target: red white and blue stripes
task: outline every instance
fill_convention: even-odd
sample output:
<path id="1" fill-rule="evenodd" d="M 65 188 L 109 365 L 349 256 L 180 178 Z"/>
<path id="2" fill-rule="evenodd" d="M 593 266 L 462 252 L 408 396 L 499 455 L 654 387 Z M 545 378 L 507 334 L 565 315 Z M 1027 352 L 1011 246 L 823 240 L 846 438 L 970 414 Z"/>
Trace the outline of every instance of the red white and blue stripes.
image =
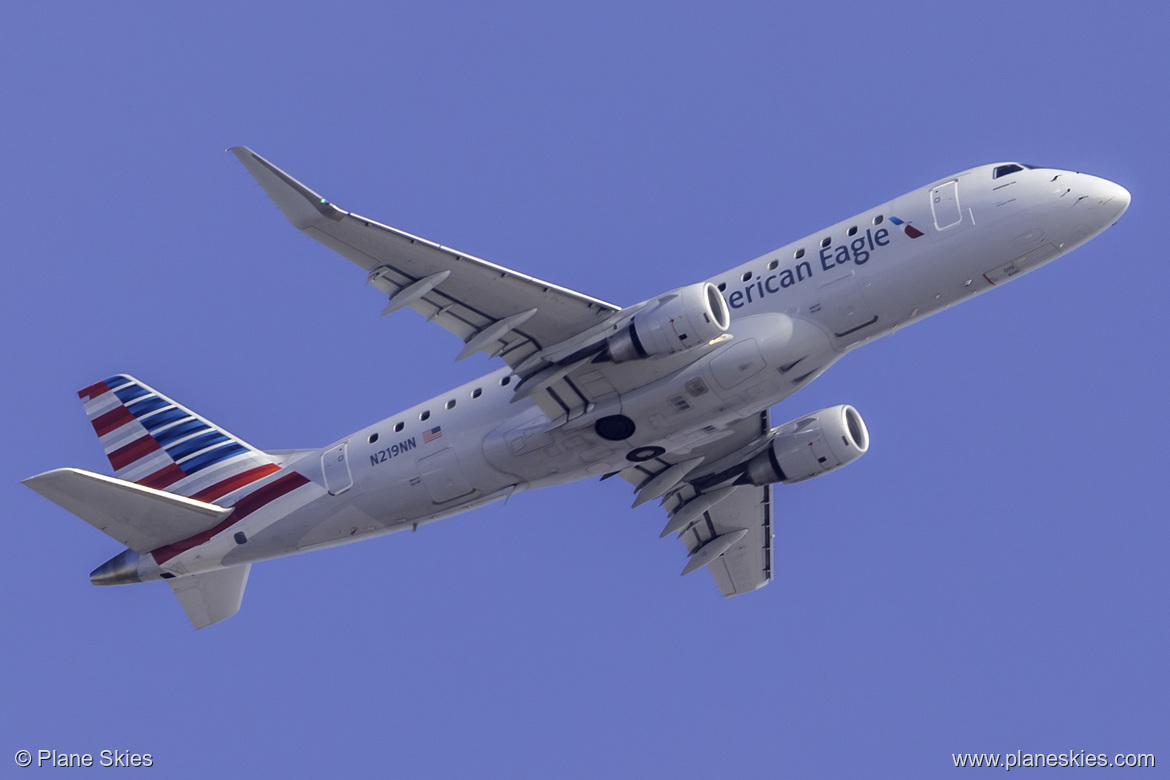
<path id="1" fill-rule="evenodd" d="M 130 376 L 116 375 L 81 390 L 79 394 L 88 416 L 118 478 L 210 503 L 281 469 L 276 458 L 256 449 Z"/>

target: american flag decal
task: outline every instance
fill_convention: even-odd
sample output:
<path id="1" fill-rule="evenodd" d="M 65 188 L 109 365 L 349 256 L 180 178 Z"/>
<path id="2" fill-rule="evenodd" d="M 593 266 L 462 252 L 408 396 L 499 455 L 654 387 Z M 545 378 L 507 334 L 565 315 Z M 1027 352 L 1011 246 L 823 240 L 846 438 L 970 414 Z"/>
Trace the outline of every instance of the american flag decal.
<path id="1" fill-rule="evenodd" d="M 423 432 L 422 437 L 423 443 L 429 443 L 441 437 L 442 435 L 441 426 L 437 426 Z"/>

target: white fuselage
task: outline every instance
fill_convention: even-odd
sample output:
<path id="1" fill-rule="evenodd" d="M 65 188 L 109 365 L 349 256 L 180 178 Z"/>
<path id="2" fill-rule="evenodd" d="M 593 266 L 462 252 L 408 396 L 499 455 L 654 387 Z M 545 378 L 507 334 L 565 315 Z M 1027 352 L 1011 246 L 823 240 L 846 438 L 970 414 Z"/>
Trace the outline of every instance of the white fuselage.
<path id="1" fill-rule="evenodd" d="M 1051 169 L 1024 169 L 993 178 L 997 165 L 982 166 L 918 189 L 714 277 L 732 312 L 731 337 L 678 356 L 646 359 L 661 364 L 655 381 L 617 396 L 569 422 L 552 421 L 527 397 L 516 402 L 511 369 L 501 369 L 358 431 L 324 449 L 289 455 L 286 464 L 312 483 L 266 505 L 217 536 L 158 565 L 146 556 L 139 568 L 142 579 L 204 571 L 362 539 L 431 522 L 524 490 L 617 472 L 630 465 L 627 454 L 642 447 L 681 452 L 704 443 L 727 424 L 759 413 L 799 390 L 852 348 L 1012 279 L 1080 245 L 1112 224 L 1130 202 L 1125 189 L 1097 177 Z M 620 413 L 637 423 L 636 434 L 622 442 L 602 439 L 592 425 L 599 417 Z M 228 507 L 239 497 L 230 493 L 218 502 Z"/>

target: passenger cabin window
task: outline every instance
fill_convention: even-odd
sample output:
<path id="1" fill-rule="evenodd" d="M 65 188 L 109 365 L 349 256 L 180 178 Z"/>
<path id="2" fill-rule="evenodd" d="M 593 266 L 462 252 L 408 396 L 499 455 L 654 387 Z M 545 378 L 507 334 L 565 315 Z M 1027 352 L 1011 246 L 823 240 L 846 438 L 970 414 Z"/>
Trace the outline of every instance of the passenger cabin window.
<path id="1" fill-rule="evenodd" d="M 397 433 L 401 432 L 404 428 L 404 422 L 397 422 L 394 427 L 394 432 Z"/>
<path id="2" fill-rule="evenodd" d="M 794 253 L 794 259 L 799 259 L 803 257 L 805 253 L 805 249 L 801 248 Z"/>
<path id="3" fill-rule="evenodd" d="M 717 287 L 720 292 L 721 292 L 725 291 L 727 286 L 726 282 L 720 282 Z"/>
<path id="4" fill-rule="evenodd" d="M 1024 170 L 1024 166 L 1013 163 L 1011 164 L 1001 165 L 996 167 L 993 172 L 993 179 L 997 179 L 997 178 Z"/>
<path id="5" fill-rule="evenodd" d="M 831 242 L 831 237 L 826 237 L 822 239 L 820 246 L 823 248 L 830 246 Z"/>
<path id="6" fill-rule="evenodd" d="M 848 230 L 848 236 L 852 237 L 853 236 L 858 232 L 858 228 L 855 226 L 851 226 Z"/>
<path id="7" fill-rule="evenodd" d="M 445 408 L 449 410 L 455 407 L 456 403 L 456 399 L 452 399 L 447 402 L 446 401 Z"/>
<path id="8" fill-rule="evenodd" d="M 426 410 L 421 413 L 419 417 L 420 421 L 425 421 L 429 419 L 430 415 L 430 411 Z"/>
<path id="9" fill-rule="evenodd" d="M 482 394 L 482 388 L 475 388 L 470 396 L 473 398 L 479 398 Z"/>
<path id="10" fill-rule="evenodd" d="M 778 266 L 778 260 L 773 260 L 768 263 L 767 268 L 769 270 L 775 270 Z"/>
<path id="11" fill-rule="evenodd" d="M 368 438 L 368 442 L 371 444 L 375 443 L 379 438 L 379 434 L 376 432 L 371 434 Z"/>
<path id="12" fill-rule="evenodd" d="M 884 219 L 882 215 L 878 215 L 874 217 L 873 221 L 873 225 L 878 225 L 882 223 Z"/>
<path id="13" fill-rule="evenodd" d="M 741 278 L 743 282 L 745 282 L 749 281 L 752 277 L 752 273 L 753 272 L 749 271 L 743 274 Z"/>

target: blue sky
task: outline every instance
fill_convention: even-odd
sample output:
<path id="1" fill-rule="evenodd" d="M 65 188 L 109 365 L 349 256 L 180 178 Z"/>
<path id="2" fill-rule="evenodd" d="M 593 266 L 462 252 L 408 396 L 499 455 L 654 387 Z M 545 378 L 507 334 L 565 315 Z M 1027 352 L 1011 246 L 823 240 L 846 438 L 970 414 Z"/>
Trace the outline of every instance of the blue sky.
<path id="1" fill-rule="evenodd" d="M 683 8 L 663 3 L 540 4 L 206 3 L 195 8 L 139 3 L 12 6 L 0 34 L 4 283 L 1 287 L 6 452 L 0 457 L 3 527 L 1 763 L 20 748 L 151 753 L 166 777 L 372 775 L 423 777 L 772 777 L 941 776 L 957 752 L 1151 752 L 1169 763 L 1166 478 L 1165 234 L 1167 149 L 1165 11 L 1155 3 L 808 4 L 736 3 Z M 632 511 L 628 484 L 587 482 L 531 494 L 406 534 L 255 566 L 238 616 L 196 634 L 164 585 L 94 589 L 87 572 L 120 550 L 118 544 L 19 485 L 20 478 L 63 465 L 109 473 L 74 391 L 115 372 L 130 372 L 260 448 L 316 447 L 493 368 L 482 355 L 455 365 L 458 341 L 409 312 L 379 319 L 383 302 L 356 268 L 295 232 L 225 148 L 245 143 L 344 207 L 490 260 L 622 305 L 710 276 L 889 198 L 975 164 L 1010 159 L 1095 173 L 1127 186 L 1134 203 L 1115 229 L 1031 276 L 857 351 L 772 412 L 777 423 L 840 402 L 858 406 L 874 439 L 869 456 L 836 475 L 777 490 L 777 579 L 764 591 L 723 602 L 706 574 L 680 579 L 682 545 L 657 538 L 663 521 L 653 504 Z"/>

